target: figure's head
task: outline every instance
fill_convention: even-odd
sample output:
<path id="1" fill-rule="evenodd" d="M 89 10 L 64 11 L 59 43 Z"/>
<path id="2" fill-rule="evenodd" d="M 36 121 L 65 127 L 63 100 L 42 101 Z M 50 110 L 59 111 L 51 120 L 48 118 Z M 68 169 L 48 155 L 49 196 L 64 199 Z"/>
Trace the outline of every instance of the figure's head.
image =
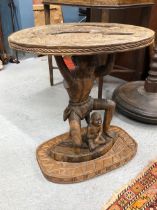
<path id="1" fill-rule="evenodd" d="M 95 126 L 100 126 L 102 123 L 102 119 L 100 113 L 96 112 L 93 112 L 91 116 L 91 124 L 93 124 Z"/>

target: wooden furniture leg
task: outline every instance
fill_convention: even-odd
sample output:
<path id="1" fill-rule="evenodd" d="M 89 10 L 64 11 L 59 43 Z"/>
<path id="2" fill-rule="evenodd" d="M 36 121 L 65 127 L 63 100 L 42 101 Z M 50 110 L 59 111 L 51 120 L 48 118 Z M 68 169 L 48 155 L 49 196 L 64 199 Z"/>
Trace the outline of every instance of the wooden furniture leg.
<path id="1" fill-rule="evenodd" d="M 157 94 L 157 45 L 154 50 L 154 56 L 152 57 L 152 61 L 150 67 L 150 71 L 148 73 L 149 75 L 145 82 L 145 83 L 144 87 L 146 92 L 148 93 L 152 93 Z M 156 106 L 157 108 L 157 104 L 156 102 Z M 156 116 L 157 118 L 157 115 Z"/>
<path id="2" fill-rule="evenodd" d="M 50 79 L 50 83 L 52 87 L 54 85 L 53 72 L 53 68 L 54 70 L 53 66 L 52 57 L 51 55 L 48 55 L 48 61 L 49 69 Z"/>
<path id="3" fill-rule="evenodd" d="M 103 77 L 99 77 L 98 82 L 98 99 L 102 99 L 103 85 Z"/>
<path id="4" fill-rule="evenodd" d="M 149 57 L 149 52 L 147 55 L 147 51 L 149 51 L 149 47 L 148 47 L 144 50 L 139 50 L 135 52 L 135 56 L 134 59 L 135 57 L 136 62 L 135 67 L 136 71 L 135 72 L 135 77 L 134 81 L 136 81 L 140 80 L 145 79 L 144 74 L 146 75 L 148 73 L 148 69 L 150 60 Z M 140 21 L 138 25 L 141 26 L 149 28 L 149 24 L 151 12 L 152 7 L 143 7 L 142 12 L 141 10 Z M 136 60 L 136 58 L 137 58 L 139 59 Z M 142 70 L 144 71 L 141 71 Z"/>
<path id="5" fill-rule="evenodd" d="M 52 87 L 54 85 L 53 72 L 53 68 L 54 70 L 52 59 L 52 55 L 48 55 L 48 61 L 50 76 L 50 83 Z M 45 25 L 49 25 L 50 23 L 50 4 L 44 4 L 44 8 L 45 18 Z"/>

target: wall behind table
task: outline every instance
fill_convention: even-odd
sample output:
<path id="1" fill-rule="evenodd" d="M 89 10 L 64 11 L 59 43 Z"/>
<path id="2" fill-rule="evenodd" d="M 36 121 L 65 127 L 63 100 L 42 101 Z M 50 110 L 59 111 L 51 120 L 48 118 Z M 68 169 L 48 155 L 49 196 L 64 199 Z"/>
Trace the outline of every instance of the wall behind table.
<path id="1" fill-rule="evenodd" d="M 79 16 L 79 8 L 78 7 L 66 6 L 62 6 L 63 15 L 64 19 L 64 22 L 79 22 L 81 18 Z"/>
<path id="2" fill-rule="evenodd" d="M 17 30 L 34 26 L 34 20 L 33 11 L 32 0 L 25 0 L 27 1 L 21 0 L 14 0 L 14 2 L 16 9 L 16 13 L 17 15 L 18 25 L 17 22 L 15 26 L 16 30 Z M 2 21 L 2 26 L 4 37 L 4 42 L 6 49 L 8 53 L 12 54 L 12 50 L 9 48 L 8 43 L 8 37 L 13 31 L 11 19 L 11 14 L 9 6 L 8 7 L 9 0 L 0 0 L 0 13 Z"/>
<path id="3" fill-rule="evenodd" d="M 13 0 L 16 8 L 16 12 L 17 16 L 18 24 L 16 22 L 15 28 L 16 26 L 16 30 L 32 27 L 34 26 L 34 22 L 33 5 L 33 0 Z M 4 37 L 4 41 L 5 47 L 8 53 L 12 54 L 12 50 L 9 48 L 8 41 L 8 37 L 13 31 L 11 19 L 11 15 L 10 10 L 8 5 L 9 1 L 10 0 L 0 0 L 0 13 L 2 21 L 2 25 Z M 64 19 L 65 22 L 77 22 L 81 19 L 79 16 L 79 8 L 77 7 L 64 6 L 62 7 Z"/>

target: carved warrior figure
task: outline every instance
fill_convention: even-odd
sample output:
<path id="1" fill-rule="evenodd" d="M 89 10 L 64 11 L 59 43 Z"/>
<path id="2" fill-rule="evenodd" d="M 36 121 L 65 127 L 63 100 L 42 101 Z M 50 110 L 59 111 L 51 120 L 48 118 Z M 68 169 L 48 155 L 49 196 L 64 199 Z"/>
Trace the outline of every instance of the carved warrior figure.
<path id="1" fill-rule="evenodd" d="M 64 110 L 64 120 L 69 120 L 70 130 L 70 135 L 76 147 L 81 147 L 82 143 L 81 130 L 81 120 L 86 119 L 87 123 L 89 123 L 90 117 L 89 113 L 93 110 L 105 110 L 105 113 L 103 127 L 103 136 L 113 136 L 108 131 L 115 107 L 115 103 L 113 101 L 104 99 L 92 99 L 89 95 L 93 86 L 94 82 L 97 77 L 103 76 L 108 74 L 113 67 L 114 61 L 114 55 L 110 54 L 107 58 L 106 65 L 100 65 L 97 57 L 92 55 L 88 56 L 78 56 L 73 57 L 74 62 L 77 68 L 71 72 L 70 72 L 66 66 L 61 56 L 55 56 L 57 64 L 61 73 L 64 78 L 64 86 L 68 93 L 70 99 L 68 107 Z"/>

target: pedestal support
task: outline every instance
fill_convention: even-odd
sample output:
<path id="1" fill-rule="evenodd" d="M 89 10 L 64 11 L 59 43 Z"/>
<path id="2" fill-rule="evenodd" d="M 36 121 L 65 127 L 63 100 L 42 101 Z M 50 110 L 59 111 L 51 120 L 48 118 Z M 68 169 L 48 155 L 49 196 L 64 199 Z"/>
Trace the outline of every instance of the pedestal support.
<path id="1" fill-rule="evenodd" d="M 157 124 L 157 46 L 154 50 L 154 54 L 151 61 L 149 75 L 145 82 L 140 81 L 127 83 L 121 86 L 116 89 L 113 95 L 113 98 L 117 104 L 117 107 L 118 111 L 131 118 L 145 123 Z"/>

